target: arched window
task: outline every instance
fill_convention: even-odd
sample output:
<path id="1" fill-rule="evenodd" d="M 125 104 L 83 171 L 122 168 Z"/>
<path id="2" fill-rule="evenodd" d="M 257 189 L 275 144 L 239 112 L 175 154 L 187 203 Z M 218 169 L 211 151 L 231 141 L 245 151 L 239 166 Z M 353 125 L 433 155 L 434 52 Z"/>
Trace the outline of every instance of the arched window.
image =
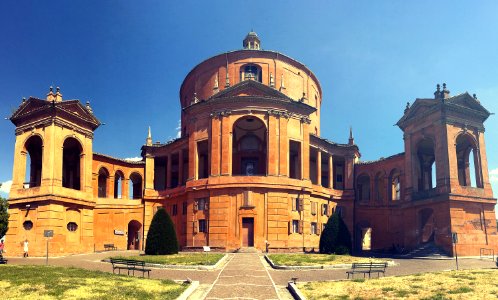
<path id="1" fill-rule="evenodd" d="M 25 147 L 28 157 L 27 156 L 26 166 L 25 187 L 31 188 L 32 187 L 37 187 L 41 185 L 42 165 L 42 154 L 43 144 L 42 139 L 36 135 L 29 138 L 26 142 Z"/>
<path id="2" fill-rule="evenodd" d="M 414 167 L 416 172 L 416 177 L 418 181 L 417 185 L 418 191 L 429 190 L 436 187 L 436 178 L 433 178 L 435 166 L 435 154 L 434 150 L 435 148 L 433 140 L 429 138 L 425 138 L 418 143 L 416 153 L 417 157 L 416 164 Z"/>
<path id="3" fill-rule="evenodd" d="M 400 172 L 396 169 L 395 169 L 391 171 L 389 178 L 390 187 L 389 190 L 389 199 L 392 201 L 396 201 L 401 199 L 401 185 Z"/>
<path id="4" fill-rule="evenodd" d="M 103 167 L 99 169 L 98 178 L 98 197 L 101 198 L 106 198 L 107 196 L 107 187 L 108 183 L 109 173 L 106 168 Z"/>
<path id="5" fill-rule="evenodd" d="M 121 199 L 122 197 L 122 195 L 123 189 L 122 189 L 124 177 L 123 173 L 121 171 L 117 171 L 115 174 L 114 179 L 114 198 L 117 199 Z"/>
<path id="6" fill-rule="evenodd" d="M 81 161 L 82 147 L 80 143 L 74 138 L 68 138 L 64 141 L 63 148 L 63 166 L 62 179 L 63 187 L 80 190 L 81 186 L 80 178 L 81 178 L 80 174 L 81 166 L 80 168 Z"/>
<path id="7" fill-rule="evenodd" d="M 370 198 L 370 177 L 366 174 L 361 174 L 357 179 L 357 187 L 356 191 L 357 195 L 356 200 L 362 202 L 368 202 Z"/>
<path id="8" fill-rule="evenodd" d="M 140 174 L 136 173 L 132 173 L 130 176 L 129 183 L 129 198 L 132 199 L 138 199 L 142 198 L 142 178 Z"/>
<path id="9" fill-rule="evenodd" d="M 458 136 L 456 140 L 456 152 L 458 171 L 458 178 L 460 186 L 470 186 L 482 188 L 483 187 L 481 177 L 479 160 L 477 148 L 473 139 L 469 134 L 463 134 Z"/>
<path id="10" fill-rule="evenodd" d="M 266 164 L 267 160 L 266 145 L 266 127 L 264 123 L 257 118 L 250 116 L 238 119 L 233 126 L 233 148 L 232 173 L 235 175 L 243 175 L 247 176 L 258 175 L 266 175 Z"/>
<path id="11" fill-rule="evenodd" d="M 262 74 L 261 69 L 258 65 L 248 64 L 250 65 L 245 65 L 240 68 L 240 81 L 249 80 L 255 80 L 261 82 L 262 82 Z"/>

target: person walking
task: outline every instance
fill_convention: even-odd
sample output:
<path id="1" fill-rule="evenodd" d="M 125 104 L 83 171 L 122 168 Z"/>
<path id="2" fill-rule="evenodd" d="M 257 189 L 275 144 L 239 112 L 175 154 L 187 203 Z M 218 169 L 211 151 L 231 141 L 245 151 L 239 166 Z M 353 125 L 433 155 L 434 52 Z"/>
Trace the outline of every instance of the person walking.
<path id="1" fill-rule="evenodd" d="M 3 257 L 4 247 L 4 241 L 2 240 L 0 240 L 0 258 Z"/>
<path id="2" fill-rule="evenodd" d="M 23 244 L 24 256 L 25 257 L 29 257 L 29 251 L 28 253 L 29 247 L 28 249 L 29 245 L 28 240 L 26 239 Z"/>

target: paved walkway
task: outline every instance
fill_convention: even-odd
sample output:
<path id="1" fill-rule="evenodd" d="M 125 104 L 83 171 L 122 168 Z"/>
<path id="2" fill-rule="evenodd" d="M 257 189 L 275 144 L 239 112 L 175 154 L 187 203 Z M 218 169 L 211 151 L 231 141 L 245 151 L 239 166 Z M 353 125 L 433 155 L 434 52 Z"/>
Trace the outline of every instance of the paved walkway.
<path id="1" fill-rule="evenodd" d="M 279 299 L 274 283 L 267 270 L 263 264 L 259 255 L 255 253 L 234 254 L 231 259 L 222 270 L 205 299 Z"/>
<path id="2" fill-rule="evenodd" d="M 289 299 L 290 295 L 285 288 L 288 281 L 295 277 L 300 281 L 342 280 L 346 278 L 345 269 L 333 270 L 274 270 L 267 264 L 262 255 L 254 253 L 238 253 L 229 255 L 229 261 L 221 269 L 211 270 L 154 269 L 150 274 L 150 278 L 163 279 L 184 280 L 188 278 L 201 282 L 199 290 L 190 299 L 282 299 Z M 123 255 L 137 255 L 137 251 L 114 251 L 108 252 L 77 255 L 57 258 L 49 258 L 49 265 L 64 266 L 71 266 L 94 270 L 112 272 L 112 264 L 100 262 L 101 260 L 110 256 Z M 417 273 L 450 270 L 455 269 L 455 260 L 407 259 L 393 259 L 397 265 L 388 267 L 386 271 L 386 276 L 406 275 Z M 490 259 L 466 258 L 459 258 L 459 265 L 460 269 L 496 268 L 495 262 Z M 9 264 L 45 264 L 45 258 L 33 258 L 5 257 L 9 259 Z"/>

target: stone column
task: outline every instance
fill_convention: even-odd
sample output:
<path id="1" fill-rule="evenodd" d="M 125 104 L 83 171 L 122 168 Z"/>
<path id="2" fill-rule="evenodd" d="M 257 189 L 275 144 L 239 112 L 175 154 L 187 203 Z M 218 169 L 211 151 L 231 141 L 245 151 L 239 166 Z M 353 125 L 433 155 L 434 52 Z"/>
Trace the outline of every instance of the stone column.
<path id="1" fill-rule="evenodd" d="M 302 132 L 302 141 L 301 145 L 302 149 L 301 154 L 302 152 L 302 171 L 301 173 L 302 179 L 306 180 L 310 180 L 310 170 L 309 166 L 310 162 L 310 154 L 309 139 L 310 141 L 309 134 L 309 129 L 310 119 L 306 117 L 301 118 Z"/>
<path id="2" fill-rule="evenodd" d="M 333 158 L 331 154 L 330 153 L 328 161 L 329 175 L 329 188 L 332 189 L 333 189 L 334 176 L 333 171 Z"/>
<path id="3" fill-rule="evenodd" d="M 321 166 L 321 153 L 320 149 L 317 149 L 316 169 L 317 175 L 317 185 L 321 186 L 322 185 L 321 178 L 321 171 L 322 173 Z"/>
<path id="4" fill-rule="evenodd" d="M 211 153 L 210 162 L 211 166 L 210 168 L 211 176 L 220 176 L 220 171 L 221 153 L 221 121 L 218 115 L 212 114 L 211 117 Z"/>
<path id="5" fill-rule="evenodd" d="M 171 173 L 172 163 L 172 156 L 173 155 L 169 154 L 167 156 L 167 162 L 166 179 L 166 189 L 172 188 L 171 187 L 171 179 L 172 171 Z"/>
<path id="6" fill-rule="evenodd" d="M 278 119 L 278 113 L 270 111 L 268 113 L 268 131 L 267 138 L 268 136 L 267 153 L 267 175 L 275 176 L 279 173 L 277 171 L 279 163 L 279 157 L 278 140 L 279 136 L 278 127 L 279 122 Z"/>
<path id="7" fill-rule="evenodd" d="M 289 176 L 289 164 L 288 166 L 289 158 L 289 141 L 287 133 L 288 116 L 281 116 L 279 119 L 279 141 L 278 139 L 279 147 L 279 175 L 284 176 Z"/>
<path id="8" fill-rule="evenodd" d="M 230 176 L 232 173 L 232 125 L 230 117 L 231 112 L 227 111 L 222 113 L 221 124 L 222 133 L 221 138 L 221 149 L 222 149 L 221 153 L 223 154 L 221 158 L 221 175 Z"/>
<path id="9" fill-rule="evenodd" d="M 179 156 L 178 163 L 178 169 L 179 167 L 178 176 L 178 186 L 182 186 L 183 172 L 183 150 L 181 149 L 180 148 L 178 158 Z"/>

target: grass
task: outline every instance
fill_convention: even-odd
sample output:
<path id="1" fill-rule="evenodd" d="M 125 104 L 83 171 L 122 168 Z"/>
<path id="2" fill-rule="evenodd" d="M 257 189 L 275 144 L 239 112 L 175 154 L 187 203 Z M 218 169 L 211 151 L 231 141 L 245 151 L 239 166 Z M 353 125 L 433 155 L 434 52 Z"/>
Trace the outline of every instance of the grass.
<path id="1" fill-rule="evenodd" d="M 382 261 L 369 258 L 360 257 L 356 257 L 348 255 L 322 254 L 269 254 L 268 257 L 272 260 L 274 264 L 278 265 L 293 266 L 315 266 L 326 265 L 349 264 L 359 262 L 380 262 Z"/>
<path id="2" fill-rule="evenodd" d="M 418 274 L 407 276 L 385 277 L 362 281 L 353 280 L 349 281 L 318 282 L 298 283 L 298 286 L 302 293 L 309 299 L 427 299 L 486 299 L 493 295 L 498 295 L 498 270 L 494 269 L 487 270 L 470 270 L 441 272 Z M 414 285 L 414 279 L 418 280 Z"/>
<path id="3" fill-rule="evenodd" d="M 133 299 L 175 299 L 188 287 L 169 280 L 160 280 L 146 279 L 97 271 L 74 268 L 67 268 L 48 266 L 38 266 L 0 265 L 0 291 L 9 299 Z"/>
<path id="4" fill-rule="evenodd" d="M 157 264 L 172 265 L 181 265 L 185 266 L 200 265 L 214 265 L 225 255 L 220 253 L 180 253 L 182 254 L 164 255 L 152 255 L 130 256 L 117 256 L 111 258 L 119 258 L 124 259 L 145 261 L 147 263 Z"/>

